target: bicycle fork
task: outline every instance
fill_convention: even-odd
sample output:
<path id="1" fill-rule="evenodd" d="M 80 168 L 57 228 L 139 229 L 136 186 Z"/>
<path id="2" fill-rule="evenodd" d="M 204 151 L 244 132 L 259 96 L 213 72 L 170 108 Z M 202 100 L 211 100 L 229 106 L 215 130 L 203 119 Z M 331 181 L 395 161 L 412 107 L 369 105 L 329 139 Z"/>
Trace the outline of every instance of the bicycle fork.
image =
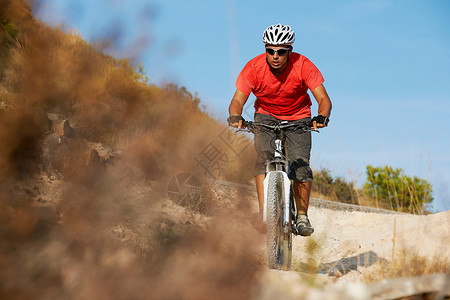
<path id="1" fill-rule="evenodd" d="M 286 173 L 282 171 L 271 171 L 267 173 L 263 183 L 264 185 L 264 198 L 263 217 L 263 221 L 266 222 L 267 220 L 267 208 L 268 188 L 268 184 L 270 176 L 275 176 L 275 173 L 280 173 L 283 179 L 282 182 L 283 195 L 282 204 L 282 215 L 283 217 L 282 222 L 285 233 L 288 233 L 289 229 L 290 211 L 290 198 L 291 182 Z"/>

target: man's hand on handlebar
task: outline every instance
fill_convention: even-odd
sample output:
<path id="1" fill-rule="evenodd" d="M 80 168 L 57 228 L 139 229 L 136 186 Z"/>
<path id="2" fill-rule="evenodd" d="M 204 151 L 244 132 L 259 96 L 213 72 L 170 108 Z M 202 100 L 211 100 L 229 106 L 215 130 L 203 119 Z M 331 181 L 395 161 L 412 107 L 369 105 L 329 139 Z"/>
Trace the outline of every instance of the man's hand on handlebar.
<path id="1" fill-rule="evenodd" d="M 327 127 L 329 120 L 329 118 L 322 115 L 319 115 L 312 118 L 312 128 L 315 130 L 319 129 L 317 128 L 322 128 Z"/>
<path id="2" fill-rule="evenodd" d="M 241 129 L 245 128 L 245 120 L 242 116 L 238 115 L 232 115 L 227 119 L 228 123 L 229 126 L 232 127 L 236 128 Z"/>
<path id="3" fill-rule="evenodd" d="M 229 126 L 232 127 L 240 129 L 238 130 L 244 129 L 246 128 L 249 122 L 246 122 L 244 118 L 240 115 L 231 115 L 227 120 Z M 312 119 L 308 126 L 310 126 L 311 130 L 317 131 L 318 128 L 322 128 L 327 127 L 329 120 L 329 118 L 322 115 L 318 115 L 313 118 Z"/>

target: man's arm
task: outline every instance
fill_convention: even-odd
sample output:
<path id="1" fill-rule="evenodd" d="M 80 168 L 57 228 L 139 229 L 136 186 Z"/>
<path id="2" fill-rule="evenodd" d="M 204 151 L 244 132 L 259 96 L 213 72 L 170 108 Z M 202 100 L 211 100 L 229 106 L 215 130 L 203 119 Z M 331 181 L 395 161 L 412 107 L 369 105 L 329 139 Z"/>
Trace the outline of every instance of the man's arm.
<path id="1" fill-rule="evenodd" d="M 318 115 L 321 115 L 325 117 L 330 117 L 332 106 L 331 100 L 330 99 L 325 88 L 322 84 L 316 88 L 312 92 L 314 97 L 318 103 L 319 107 L 318 108 Z M 313 126 L 315 129 L 324 127 L 328 126 L 325 124 L 321 124 L 314 121 Z"/>
<path id="2" fill-rule="evenodd" d="M 249 96 L 240 91 L 240 90 L 236 89 L 236 91 L 231 101 L 229 108 L 229 112 L 230 116 L 241 116 L 243 108 Z M 241 129 L 242 125 L 242 120 L 241 120 L 237 123 L 233 123 L 229 124 L 230 126 L 235 127 Z"/>

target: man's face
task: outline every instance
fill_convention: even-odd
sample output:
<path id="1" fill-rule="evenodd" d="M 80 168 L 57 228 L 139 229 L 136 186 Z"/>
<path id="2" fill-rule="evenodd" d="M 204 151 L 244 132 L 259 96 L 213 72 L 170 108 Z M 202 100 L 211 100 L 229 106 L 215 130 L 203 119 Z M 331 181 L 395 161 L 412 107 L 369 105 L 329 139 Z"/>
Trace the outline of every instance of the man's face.
<path id="1" fill-rule="evenodd" d="M 283 68 L 286 64 L 288 60 L 289 55 L 291 51 L 291 46 L 287 45 L 266 45 L 266 57 L 267 61 L 272 69 L 277 70 Z"/>

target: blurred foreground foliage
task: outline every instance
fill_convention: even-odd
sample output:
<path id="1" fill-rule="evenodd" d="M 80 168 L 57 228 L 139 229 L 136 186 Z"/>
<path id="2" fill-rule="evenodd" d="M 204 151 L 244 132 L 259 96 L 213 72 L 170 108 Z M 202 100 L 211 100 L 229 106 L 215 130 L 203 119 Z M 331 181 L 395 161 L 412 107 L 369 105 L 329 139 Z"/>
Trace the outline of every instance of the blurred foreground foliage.
<path id="1" fill-rule="evenodd" d="M 259 268 L 253 233 L 245 234 L 244 218 L 231 213 L 247 213 L 244 206 L 234 209 L 215 225 L 204 214 L 206 204 L 201 202 L 190 210 L 173 202 L 168 195 L 167 184 L 180 171 L 227 180 L 244 181 L 252 177 L 252 170 L 245 165 L 251 163 L 253 155 L 245 140 L 238 138 L 200 106 L 200 99 L 185 88 L 172 84 L 158 86 L 151 84 L 142 67 L 126 59 L 117 59 L 86 43 L 79 35 L 71 34 L 36 21 L 27 3 L 38 5 L 43 1 L 0 0 L 0 295 L 0 299 L 146 299 L 150 296 L 155 299 L 207 299 L 213 295 L 218 299 L 250 298 L 248 286 L 252 286 Z M 227 209 L 221 207 L 214 216 L 216 221 Z M 180 185 L 182 193 L 191 186 Z"/>
<path id="2" fill-rule="evenodd" d="M 76 129 L 79 136 L 90 142 L 102 143 L 128 155 L 128 162 L 142 169 L 150 179 L 180 172 L 193 172 L 199 175 L 234 181 L 249 181 L 253 175 L 250 167 L 253 161 L 252 147 L 236 148 L 235 142 L 239 141 L 238 146 L 250 142 L 244 135 L 239 137 L 211 116 L 201 104 L 198 96 L 189 92 L 186 88 L 170 83 L 159 86 L 150 83 L 151 70 L 148 76 L 141 63 L 136 66 L 126 58 L 115 58 L 88 44 L 78 35 L 64 32 L 60 29 L 48 27 L 34 18 L 31 11 L 23 1 L 12 1 L 2 0 L 0 15 L 0 103 L 15 110 L 27 108 L 65 116 Z"/>

